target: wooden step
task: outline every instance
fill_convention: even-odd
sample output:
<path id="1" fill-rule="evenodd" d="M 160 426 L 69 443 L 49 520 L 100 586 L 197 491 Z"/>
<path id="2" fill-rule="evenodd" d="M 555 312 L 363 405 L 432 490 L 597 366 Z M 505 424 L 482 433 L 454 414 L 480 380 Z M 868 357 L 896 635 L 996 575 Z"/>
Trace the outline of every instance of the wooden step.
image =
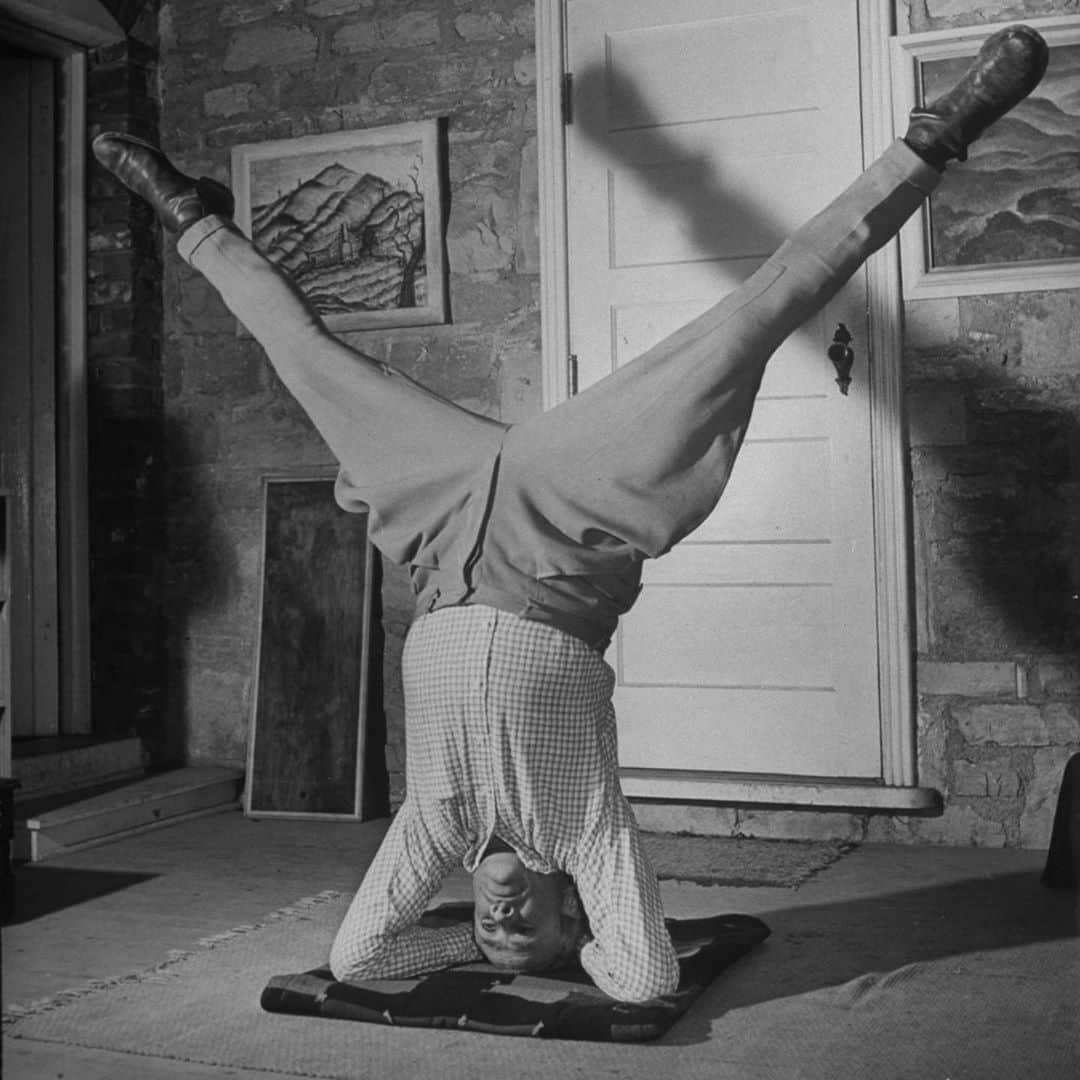
<path id="1" fill-rule="evenodd" d="M 24 824 L 28 850 L 19 841 L 17 825 L 16 852 L 22 847 L 31 861 L 38 861 L 166 824 L 237 806 L 244 774 L 242 770 L 224 767 L 190 767 L 148 777 L 27 819 Z"/>
<path id="2" fill-rule="evenodd" d="M 102 739 L 89 736 L 50 737 L 15 741 L 11 775 L 21 783 L 16 795 L 16 803 L 25 803 L 43 796 L 79 790 L 93 785 L 140 778 L 145 774 L 143 746 L 139 738 Z"/>

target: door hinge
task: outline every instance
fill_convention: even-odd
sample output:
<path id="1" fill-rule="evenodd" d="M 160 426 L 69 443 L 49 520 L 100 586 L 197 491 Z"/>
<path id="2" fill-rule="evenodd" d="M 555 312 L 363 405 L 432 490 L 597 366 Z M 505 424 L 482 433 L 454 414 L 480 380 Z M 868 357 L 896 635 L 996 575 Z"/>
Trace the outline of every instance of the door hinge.
<path id="1" fill-rule="evenodd" d="M 561 97 L 561 107 L 562 121 L 565 127 L 573 123 L 572 91 L 572 82 L 573 78 L 572 73 L 567 72 L 562 76 Z"/>
<path id="2" fill-rule="evenodd" d="M 576 396 L 578 392 L 579 378 L 579 371 L 578 358 L 577 354 L 570 353 L 567 359 L 568 393 L 570 397 Z"/>

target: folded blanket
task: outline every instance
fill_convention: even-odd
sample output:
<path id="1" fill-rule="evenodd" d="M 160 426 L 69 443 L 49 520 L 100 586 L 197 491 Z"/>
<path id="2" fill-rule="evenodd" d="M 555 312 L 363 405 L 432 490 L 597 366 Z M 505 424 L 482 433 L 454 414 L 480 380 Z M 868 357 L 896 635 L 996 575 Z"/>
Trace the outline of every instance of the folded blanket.
<path id="1" fill-rule="evenodd" d="M 261 1005 L 267 1011 L 406 1026 L 445 1027 L 496 1034 L 581 1040 L 634 1042 L 655 1039 L 667 1031 L 720 972 L 767 937 L 770 929 L 760 920 L 746 915 L 726 915 L 690 920 L 668 920 L 668 928 L 680 959 L 681 977 L 676 992 L 641 1003 L 617 1002 L 595 987 L 579 967 L 519 975 L 484 963 L 469 964 L 408 980 L 371 980 L 357 986 L 336 982 L 327 968 L 272 977 L 261 995 Z M 471 904 L 440 908 L 425 918 L 470 920 Z"/>

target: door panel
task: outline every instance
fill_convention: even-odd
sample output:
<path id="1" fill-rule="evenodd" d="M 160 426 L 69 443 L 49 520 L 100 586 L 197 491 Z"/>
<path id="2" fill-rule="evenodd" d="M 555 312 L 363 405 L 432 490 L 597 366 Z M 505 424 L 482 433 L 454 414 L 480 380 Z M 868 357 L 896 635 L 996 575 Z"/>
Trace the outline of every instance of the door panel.
<path id="1" fill-rule="evenodd" d="M 789 232 L 842 190 L 862 166 L 857 10 L 854 0 L 827 0 L 812 4 L 731 0 L 567 0 L 568 58 L 574 78 L 573 123 L 567 128 L 570 330 L 582 387 L 600 379 L 712 305 L 756 269 Z M 770 361 L 743 448 L 718 510 L 668 556 L 646 565 L 642 595 L 622 625 L 608 658 L 616 669 L 621 761 L 623 767 L 870 779 L 881 775 L 868 378 L 864 347 L 849 395 L 840 394 L 826 351 L 839 321 L 853 331 L 857 351 L 867 339 L 865 277 L 860 273 L 834 302 L 787 341 Z"/>
<path id="2" fill-rule="evenodd" d="M 819 585 L 757 585 L 740 583 L 718 586 L 652 584 L 639 599 L 639 617 L 630 621 L 620 641 L 620 656 L 624 686 L 655 685 L 702 687 L 754 687 L 831 689 L 831 669 L 827 654 L 817 648 L 817 640 L 827 634 L 831 610 L 827 588 Z M 725 648 L 722 644 L 734 639 L 739 641 L 739 649 Z"/>

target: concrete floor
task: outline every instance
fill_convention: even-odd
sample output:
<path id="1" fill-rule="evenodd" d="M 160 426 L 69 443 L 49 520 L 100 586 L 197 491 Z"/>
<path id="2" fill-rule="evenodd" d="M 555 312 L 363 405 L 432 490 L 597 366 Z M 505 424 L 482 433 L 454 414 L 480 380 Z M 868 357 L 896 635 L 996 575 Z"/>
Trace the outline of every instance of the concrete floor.
<path id="1" fill-rule="evenodd" d="M 3 1004 L 28 1004 L 90 980 L 147 968 L 159 963 L 170 949 L 188 948 L 199 938 L 218 933 L 325 889 L 352 891 L 385 831 L 386 822 L 358 824 L 245 819 L 239 812 L 226 812 L 163 828 L 19 870 L 16 919 L 3 932 Z M 663 891 L 668 914 L 685 916 L 735 911 L 761 915 L 774 929 L 769 959 L 758 953 L 739 962 L 743 968 L 740 1006 L 845 982 L 869 971 L 881 971 L 964 952 L 1076 938 L 1076 898 L 1042 889 L 1037 880 L 1046 855 L 1040 851 L 866 846 L 851 853 L 797 889 L 705 887 L 665 881 Z M 4 1041 L 3 1076 L 11 1080 L 168 1080 L 209 1077 L 248 1080 L 286 1074 L 195 1065 L 156 1058 L 77 1049 L 22 1039 Z M 447 883 L 446 898 L 466 897 L 467 883 L 463 874 Z"/>

